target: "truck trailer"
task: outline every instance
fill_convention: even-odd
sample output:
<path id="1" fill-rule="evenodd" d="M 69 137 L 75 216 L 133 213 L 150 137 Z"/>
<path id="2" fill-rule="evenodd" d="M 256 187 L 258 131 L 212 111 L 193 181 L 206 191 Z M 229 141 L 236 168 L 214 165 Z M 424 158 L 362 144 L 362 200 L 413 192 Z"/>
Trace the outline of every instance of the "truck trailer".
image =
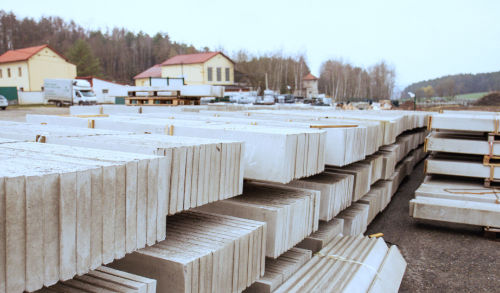
<path id="1" fill-rule="evenodd" d="M 71 79 L 44 79 L 44 98 L 46 103 L 55 104 L 59 107 L 66 105 L 93 105 L 97 104 L 97 99 L 89 82 L 85 80 Z"/>

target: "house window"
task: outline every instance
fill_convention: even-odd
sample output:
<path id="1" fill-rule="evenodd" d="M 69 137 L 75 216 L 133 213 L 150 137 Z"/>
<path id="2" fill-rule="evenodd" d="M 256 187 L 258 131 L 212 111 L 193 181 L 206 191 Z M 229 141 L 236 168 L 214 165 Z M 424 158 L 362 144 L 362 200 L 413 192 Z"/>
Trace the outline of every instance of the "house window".
<path id="1" fill-rule="evenodd" d="M 7 70 L 7 75 L 9 79 L 11 76 L 11 71 L 9 67 Z"/>
<path id="2" fill-rule="evenodd" d="M 3 78 L 3 71 L 4 70 L 0 69 L 0 78 Z"/>
<path id="3" fill-rule="evenodd" d="M 22 68 L 20 67 L 18 67 L 18 74 L 20 78 L 22 75 Z"/>
<path id="4" fill-rule="evenodd" d="M 225 79 L 226 81 L 230 81 L 230 68 L 225 68 Z"/>
<path id="5" fill-rule="evenodd" d="M 219 81 L 219 83 L 222 79 L 222 71 L 220 67 L 218 67 L 217 70 L 217 81 Z"/>
<path id="6" fill-rule="evenodd" d="M 102 89 L 102 93 L 105 94 L 106 94 L 110 91 L 107 89 Z"/>
<path id="7" fill-rule="evenodd" d="M 208 67 L 207 73 L 208 75 L 208 81 L 212 81 L 213 79 L 212 71 L 213 71 L 212 67 Z"/>

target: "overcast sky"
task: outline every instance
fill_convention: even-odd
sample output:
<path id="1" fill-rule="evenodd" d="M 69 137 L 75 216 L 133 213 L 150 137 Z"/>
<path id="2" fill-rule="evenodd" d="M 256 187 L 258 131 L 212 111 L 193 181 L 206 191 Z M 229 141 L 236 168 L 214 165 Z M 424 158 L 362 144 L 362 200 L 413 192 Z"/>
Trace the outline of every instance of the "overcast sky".
<path id="1" fill-rule="evenodd" d="M 52 0 L 24 0 L 20 1 L 3 1 L 0 9 L 13 12 L 20 17 L 60 16 L 66 20 L 72 20 L 86 28 L 101 29 L 124 27 L 134 32 L 143 31 L 148 33 L 167 32 L 174 41 L 190 43 L 199 48 L 207 46 L 213 50 L 222 47 L 230 53 L 244 48 L 251 53 L 264 53 L 280 49 L 286 54 L 305 53 L 313 74 L 319 75 L 321 63 L 330 58 L 342 59 L 355 65 L 366 67 L 383 59 L 396 68 L 397 86 L 402 88 L 410 83 L 449 74 L 500 71 L 500 0 L 436 0 L 336 1 L 289 0 L 285 1 L 261 0 L 242 1 L 232 0 L 211 0 L 187 1 L 181 0 L 133 1 L 88 0 L 84 1 Z"/>

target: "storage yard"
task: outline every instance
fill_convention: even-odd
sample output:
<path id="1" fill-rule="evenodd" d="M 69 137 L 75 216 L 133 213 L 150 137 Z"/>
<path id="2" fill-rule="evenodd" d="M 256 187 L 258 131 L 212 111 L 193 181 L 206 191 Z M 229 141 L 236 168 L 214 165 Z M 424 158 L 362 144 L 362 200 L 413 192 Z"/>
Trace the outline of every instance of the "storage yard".
<path id="1" fill-rule="evenodd" d="M 321 107 L 287 105 L 265 106 L 217 105 L 206 106 L 157 107 L 153 106 L 73 106 L 69 113 L 31 112 L 24 118 L 8 116 L 0 122 L 0 147 L 3 167 L 0 171 L 0 196 L 6 199 L 0 205 L 0 236 L 0 292 L 268 292 L 355 292 L 496 291 L 499 286 L 498 242 L 494 240 L 500 227 L 500 202 L 494 186 L 500 178 L 497 173 L 499 117 L 496 113 L 396 111 L 342 111 Z"/>

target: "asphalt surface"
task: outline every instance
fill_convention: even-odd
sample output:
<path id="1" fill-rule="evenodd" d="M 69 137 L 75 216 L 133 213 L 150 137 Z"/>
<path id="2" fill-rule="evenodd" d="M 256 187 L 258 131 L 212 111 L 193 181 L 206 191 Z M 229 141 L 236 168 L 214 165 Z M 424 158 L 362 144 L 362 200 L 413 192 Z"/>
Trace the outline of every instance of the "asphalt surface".
<path id="1" fill-rule="evenodd" d="M 399 247 L 408 264 L 407 269 L 400 288 L 400 292 L 500 292 L 500 242 L 484 236 L 481 228 L 477 227 L 451 225 L 443 223 L 422 222 L 409 217 L 409 202 L 414 196 L 414 192 L 423 181 L 423 163 L 419 163 L 411 175 L 405 179 L 385 211 L 377 216 L 368 228 L 366 235 L 380 232 L 384 233 L 384 240 Z"/>

